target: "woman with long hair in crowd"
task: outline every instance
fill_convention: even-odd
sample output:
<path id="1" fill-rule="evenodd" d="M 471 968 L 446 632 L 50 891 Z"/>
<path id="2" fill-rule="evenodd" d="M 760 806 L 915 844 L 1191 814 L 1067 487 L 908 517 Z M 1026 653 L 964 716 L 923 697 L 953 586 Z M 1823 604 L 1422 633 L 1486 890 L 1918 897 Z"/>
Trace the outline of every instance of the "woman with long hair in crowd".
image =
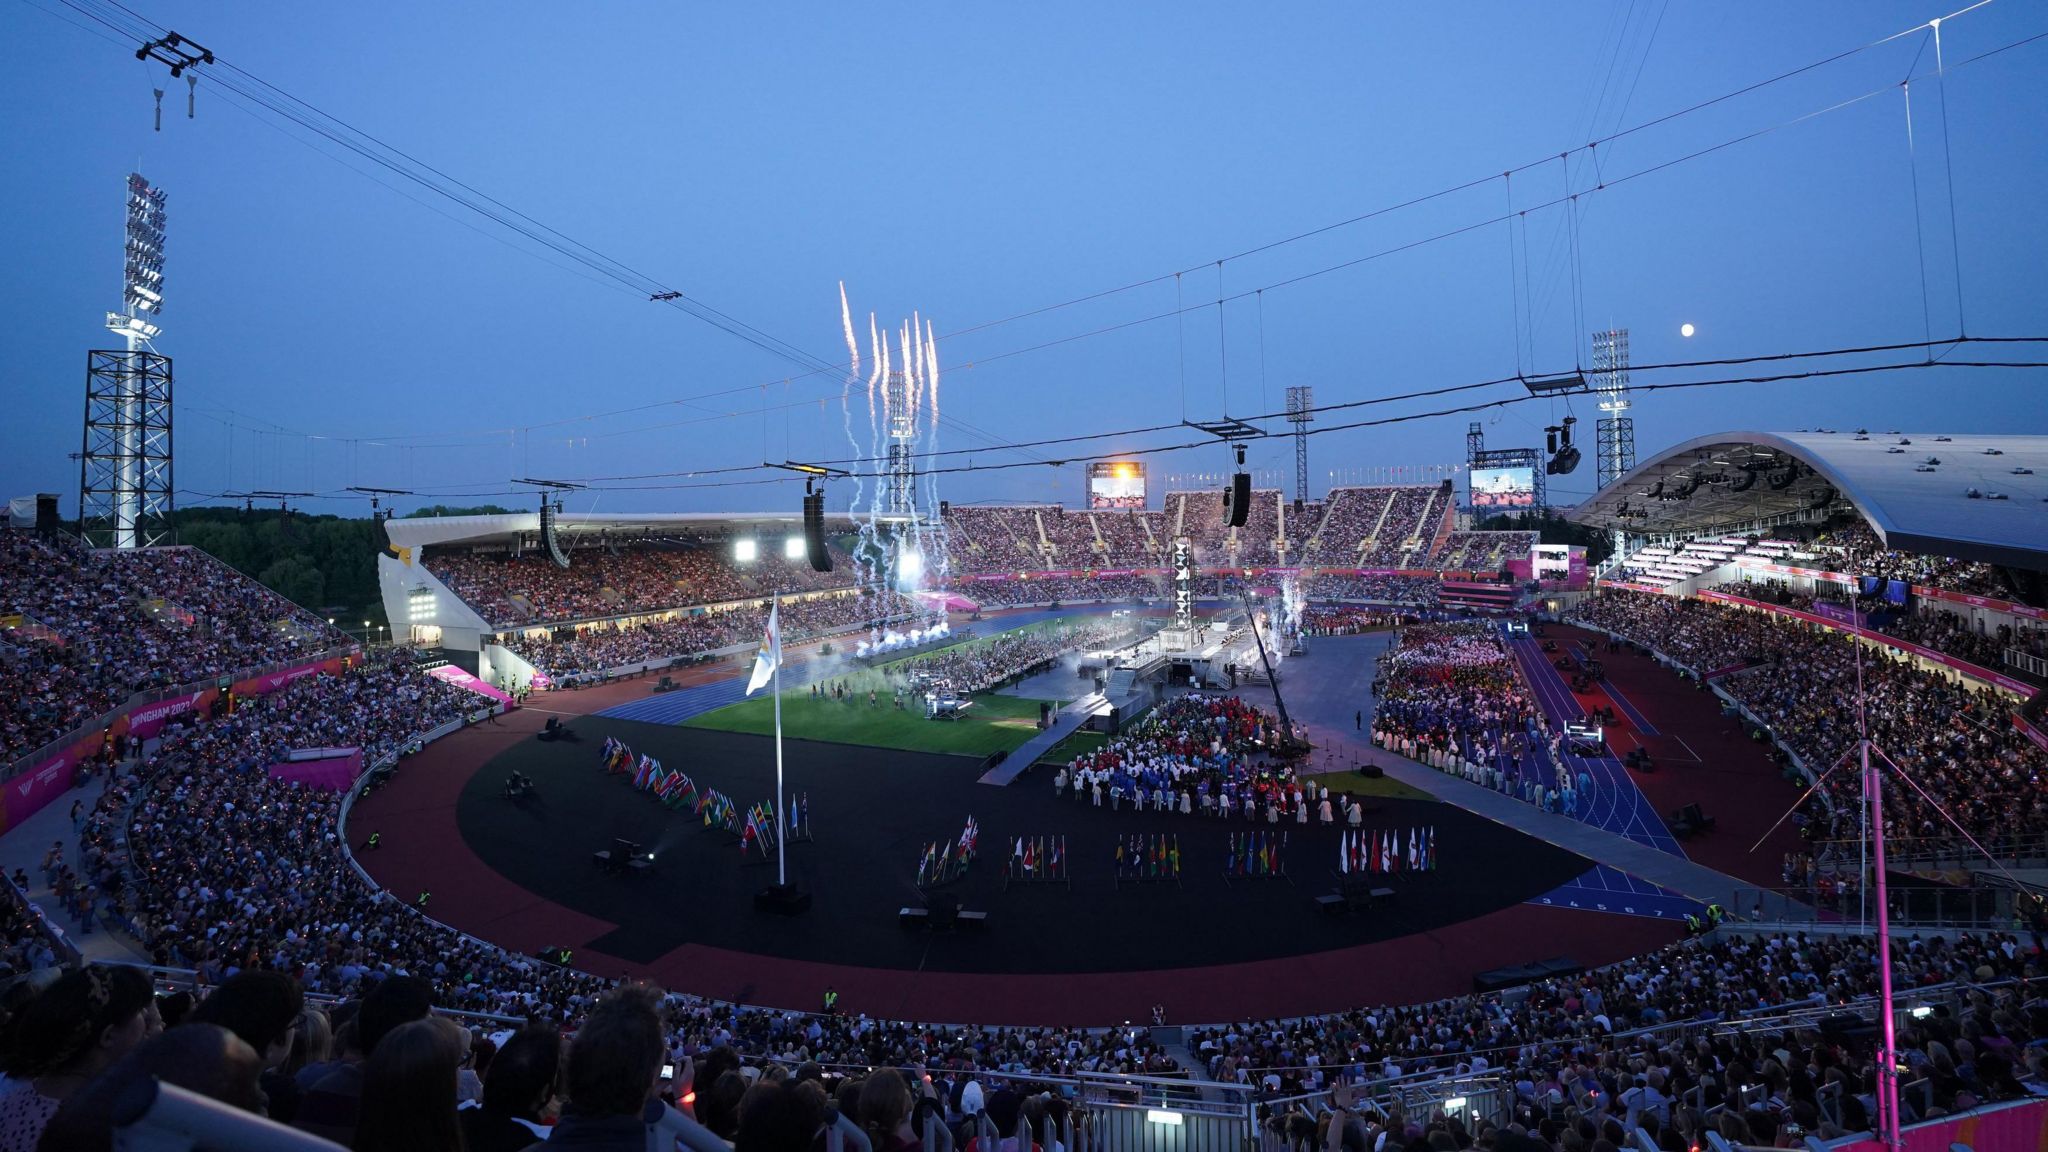
<path id="1" fill-rule="evenodd" d="M 446 1018 L 428 1017 L 399 1026 L 381 1040 L 365 1065 L 360 1109 L 352 1148 L 357 1152 L 463 1152 L 465 1144 L 456 1109 L 457 1069 L 469 1052 L 468 1032 Z"/>
<path id="2" fill-rule="evenodd" d="M 43 1131 L 64 1101 L 162 1027 L 149 978 L 138 968 L 95 965 L 67 972 L 37 995 L 13 1021 L 4 1046 L 7 1072 L 15 1086 L 0 1102 L 0 1152 L 34 1152 Z"/>

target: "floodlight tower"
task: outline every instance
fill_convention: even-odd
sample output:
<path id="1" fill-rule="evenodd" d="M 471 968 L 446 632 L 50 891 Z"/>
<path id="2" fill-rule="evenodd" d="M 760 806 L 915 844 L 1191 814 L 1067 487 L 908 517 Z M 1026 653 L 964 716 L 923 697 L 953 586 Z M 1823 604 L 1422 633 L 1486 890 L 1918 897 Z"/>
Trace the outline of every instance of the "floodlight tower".
<path id="1" fill-rule="evenodd" d="M 123 311 L 105 313 L 104 328 L 123 337 L 124 350 L 89 350 L 80 481 L 80 520 L 82 536 L 94 547 L 129 549 L 161 543 L 172 535 L 172 362 L 151 346 L 161 329 L 145 317 L 160 314 L 163 303 L 163 256 L 165 237 L 165 194 L 136 172 L 127 178 Z"/>
<path id="2" fill-rule="evenodd" d="M 1295 499 L 1298 507 L 1308 500 L 1308 456 L 1307 425 L 1313 421 L 1313 390 L 1311 386 L 1291 386 L 1286 389 L 1286 421 L 1294 426 L 1296 476 Z"/>
<path id="3" fill-rule="evenodd" d="M 1602 491 L 1635 467 L 1636 461 L 1631 403 L 1628 398 L 1630 367 L 1629 332 L 1626 328 L 1595 331 L 1592 335 L 1593 371 L 1591 385 L 1599 396 L 1596 450 L 1596 489 Z M 1625 548 L 1626 532 L 1617 528 L 1614 543 L 1615 553 L 1618 557 Z"/>

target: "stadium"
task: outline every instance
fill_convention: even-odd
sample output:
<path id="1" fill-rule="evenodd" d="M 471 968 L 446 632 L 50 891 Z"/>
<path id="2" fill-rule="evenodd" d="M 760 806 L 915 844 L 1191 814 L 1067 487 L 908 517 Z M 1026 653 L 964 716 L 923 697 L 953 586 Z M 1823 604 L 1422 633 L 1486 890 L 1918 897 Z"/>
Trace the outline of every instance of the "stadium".
<path id="1" fill-rule="evenodd" d="M 1630 114 L 1624 94 L 1590 89 L 1596 142 L 1546 161 L 1567 194 L 1528 192 L 1531 165 L 1482 182 L 1510 209 L 1462 203 L 1469 184 L 1291 235 L 1216 262 L 945 329 L 926 312 L 859 318 L 843 281 L 834 312 L 758 327 L 573 238 L 614 236 L 640 209 L 554 206 L 549 224 L 102 0 L 59 0 L 57 74 L 149 69 L 151 173 L 126 172 L 122 307 L 87 346 L 83 429 L 67 390 L 60 420 L 25 396 L 0 538 L 0 1148 L 532 1149 L 546 1144 L 695 1152 L 1698 1152 L 1748 1148 L 2048 1150 L 2048 414 L 2037 399 L 2041 236 L 1987 189 L 2041 161 L 2039 140 L 2012 128 L 2048 98 L 2037 75 L 2000 72 L 2047 36 L 1998 3 L 1935 18 L 1737 85 L 1740 69 L 1687 73 L 1723 97 Z M 1850 185 L 1796 195 L 1813 216 L 1722 225 L 1735 276 L 1687 248 L 1683 293 L 1730 335 L 1667 319 L 1665 288 L 1585 269 L 1636 264 L 1588 241 L 1582 200 L 1615 204 L 1617 231 L 1662 219 L 1667 197 L 1629 181 L 1683 164 L 1720 191 L 1758 195 L 1757 142 L 1864 99 L 1799 86 L 1851 68 L 1937 94 L 1909 156 L 1913 224 L 1883 240 L 1881 271 L 1780 247 L 1874 201 L 1902 198 Z M 223 244 L 260 225 L 252 192 L 194 162 L 242 157 L 254 146 L 206 121 L 209 89 L 329 163 L 402 177 L 404 216 L 335 214 L 305 250 L 375 284 L 359 301 L 306 281 L 295 305 L 382 319 L 313 358 L 247 363 L 288 320 L 262 277 L 306 271 L 272 232 L 177 256 L 203 276 L 175 397 L 164 285 L 169 186 L 205 189 L 193 230 Z M 1383 376 L 1361 383 L 1332 315 L 1286 293 L 1367 260 L 1416 258 L 1377 306 L 1398 326 L 1442 322 L 1420 358 L 1387 344 Z M 406 324 L 467 272 L 454 251 L 505 286 L 462 312 L 461 356 L 433 361 L 449 330 Z M 1664 15 L 1604 12 L 1597 66 L 1640 74 Z M 618 293 L 545 298 L 560 271 L 626 290 L 630 305 L 689 324 L 649 358 L 642 317 L 608 330 Z M 789 270 L 761 232 L 713 240 L 736 297 Z M 29 359 L 77 368 L 62 291 L 35 297 Z M 1321 248 L 1332 232 L 1426 205 L 1425 236 L 1391 232 L 1372 255 Z M 578 49 L 626 51 L 634 37 L 600 17 L 561 40 Z M 877 278 L 919 278 L 873 247 L 834 252 Z M 427 240 L 451 219 L 508 251 Z M 53 286 L 98 250 L 39 256 Z M 191 80 L 186 121 L 160 114 L 171 78 Z M 1701 122 L 1653 160 L 1639 133 Z M 432 383 L 396 384 L 394 357 L 418 353 Z M 844 205 L 731 220 L 855 218 Z M 1763 91 L 1757 127 L 1713 119 Z M 1594 327 L 1579 296 L 1642 320 Z M 765 157 L 751 136 L 709 145 L 729 158 Z"/>

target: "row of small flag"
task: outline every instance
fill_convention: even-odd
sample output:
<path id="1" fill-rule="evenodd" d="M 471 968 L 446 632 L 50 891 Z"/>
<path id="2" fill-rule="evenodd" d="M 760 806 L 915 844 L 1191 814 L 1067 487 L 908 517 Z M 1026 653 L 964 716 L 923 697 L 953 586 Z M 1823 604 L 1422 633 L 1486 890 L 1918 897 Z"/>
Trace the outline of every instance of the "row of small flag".
<path id="1" fill-rule="evenodd" d="M 978 837 L 978 826 L 974 818 L 970 815 L 961 834 L 952 841 L 942 842 L 935 841 L 928 844 L 920 860 L 916 883 L 920 886 L 946 882 L 964 873 L 972 861 Z"/>
<path id="2" fill-rule="evenodd" d="M 1177 878 L 1181 875 L 1181 857 L 1177 834 L 1170 836 L 1163 833 L 1146 833 L 1119 837 L 1115 849 L 1115 861 L 1118 876 L 1164 877 Z"/>
<path id="3" fill-rule="evenodd" d="M 1232 832 L 1229 854 L 1226 863 L 1225 874 L 1229 876 L 1250 876 L 1279 875 L 1285 871 L 1283 853 L 1288 841 L 1288 832 L 1256 830 L 1249 832 Z"/>
<path id="4" fill-rule="evenodd" d="M 1066 876 L 1066 863 L 1065 836 L 1017 837 L 1009 863 L 1009 875 L 1034 879 L 1058 879 Z"/>
<path id="5" fill-rule="evenodd" d="M 1346 831 L 1340 841 L 1339 873 L 1390 874 L 1408 871 L 1431 871 L 1437 867 L 1436 843 L 1433 826 L 1407 829 L 1405 836 L 1398 830 Z"/>

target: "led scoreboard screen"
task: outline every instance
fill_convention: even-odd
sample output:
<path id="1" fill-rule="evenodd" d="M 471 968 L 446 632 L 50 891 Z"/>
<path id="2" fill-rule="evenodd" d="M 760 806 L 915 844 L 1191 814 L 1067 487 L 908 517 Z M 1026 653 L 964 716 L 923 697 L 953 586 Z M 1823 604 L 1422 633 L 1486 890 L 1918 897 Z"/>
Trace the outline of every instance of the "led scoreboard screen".
<path id="1" fill-rule="evenodd" d="M 1475 508 L 1520 507 L 1534 507 L 1535 476 L 1533 470 L 1526 468 L 1473 468 L 1470 473 L 1470 487 L 1471 505 Z"/>
<path id="2" fill-rule="evenodd" d="M 1130 461 L 1091 462 L 1088 473 L 1087 506 L 1091 509 L 1145 509 L 1147 497 L 1144 464 Z"/>

